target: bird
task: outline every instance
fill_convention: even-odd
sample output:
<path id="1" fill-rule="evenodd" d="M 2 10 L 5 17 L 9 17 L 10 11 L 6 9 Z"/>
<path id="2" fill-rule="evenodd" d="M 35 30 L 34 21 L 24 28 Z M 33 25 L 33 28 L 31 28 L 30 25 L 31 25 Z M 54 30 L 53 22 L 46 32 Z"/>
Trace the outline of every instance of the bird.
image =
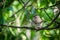
<path id="1" fill-rule="evenodd" d="M 33 19 L 32 23 L 35 28 L 38 29 L 42 28 L 42 20 L 39 15 L 35 15 L 34 17 L 33 15 Z"/>

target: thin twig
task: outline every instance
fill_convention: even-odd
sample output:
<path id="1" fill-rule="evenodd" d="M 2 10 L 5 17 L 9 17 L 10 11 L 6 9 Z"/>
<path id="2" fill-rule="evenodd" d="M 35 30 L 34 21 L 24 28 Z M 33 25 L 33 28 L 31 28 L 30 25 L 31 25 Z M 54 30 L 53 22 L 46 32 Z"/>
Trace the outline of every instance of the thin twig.
<path id="1" fill-rule="evenodd" d="M 51 8 L 55 6 L 60 5 L 60 3 L 58 3 L 54 4 L 54 5 L 43 8 L 38 9 L 40 8 L 37 9 L 41 10 L 44 9 Z"/>
<path id="2" fill-rule="evenodd" d="M 55 21 L 58 17 L 60 15 L 60 11 L 56 16 L 51 22 L 52 23 L 50 23 L 46 26 L 43 28 L 47 28 L 54 23 L 52 22 L 56 22 Z"/>
<path id="3" fill-rule="evenodd" d="M 26 7 L 26 6 L 30 1 L 30 0 L 25 3 L 27 4 L 23 4 L 25 5 L 11 16 L 11 17 L 18 13 L 20 11 L 24 8 Z M 45 9 L 52 7 L 53 7 L 60 4 L 60 3 L 47 7 L 43 8 L 38 9 L 40 10 Z"/>
<path id="4" fill-rule="evenodd" d="M 46 11 L 44 8 L 44 11 L 49 18 L 51 21 L 52 19 Z M 55 23 L 59 24 L 60 23 L 55 20 Z"/>
<path id="5" fill-rule="evenodd" d="M 26 5 L 31 1 L 29 0 L 25 3 L 27 4 L 24 4 L 24 6 L 12 15 L 10 18 L 19 12 L 26 7 Z"/>
<path id="6" fill-rule="evenodd" d="M 19 4 L 20 2 L 20 1 L 24 4 L 23 0 L 18 0 Z"/>

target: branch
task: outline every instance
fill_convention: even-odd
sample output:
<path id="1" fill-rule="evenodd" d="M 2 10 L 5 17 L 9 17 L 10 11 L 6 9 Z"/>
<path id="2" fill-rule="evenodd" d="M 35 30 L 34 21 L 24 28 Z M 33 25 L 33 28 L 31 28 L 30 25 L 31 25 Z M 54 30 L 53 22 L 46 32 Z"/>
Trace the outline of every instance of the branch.
<path id="1" fill-rule="evenodd" d="M 16 28 L 26 29 L 33 30 L 38 30 L 36 31 L 43 30 L 48 30 L 59 29 L 60 27 L 59 26 L 60 24 L 54 28 L 42 28 L 38 29 L 30 27 L 24 27 L 16 26 L 12 26 L 1 24 L 0 25 L 1 26 L 7 27 Z"/>

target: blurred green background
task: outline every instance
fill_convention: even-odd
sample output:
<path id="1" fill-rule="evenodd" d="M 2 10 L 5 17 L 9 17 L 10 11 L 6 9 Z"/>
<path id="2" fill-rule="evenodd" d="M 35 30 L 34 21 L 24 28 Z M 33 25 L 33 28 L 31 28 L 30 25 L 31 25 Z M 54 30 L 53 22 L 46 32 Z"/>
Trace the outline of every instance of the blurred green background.
<path id="1" fill-rule="evenodd" d="M 54 6 L 52 5 L 54 5 L 59 2 L 60 2 L 60 0 L 0 0 L 0 24 L 4 24 L 13 26 L 17 26 L 24 27 L 22 26 L 34 27 L 32 26 L 31 25 L 31 21 L 33 20 L 33 16 L 35 15 L 39 15 L 41 19 L 45 20 L 43 22 L 43 27 L 48 26 L 46 25 L 52 21 L 52 18 L 53 20 L 58 12 L 56 14 L 56 10 L 54 14 L 55 7 L 56 7 L 58 6 Z M 18 28 L 14 28 L 8 27 L 0 26 L 0 40 L 60 40 L 60 31 L 59 33 L 60 29 L 46 30 L 40 30 L 38 31 L 34 30 L 22 29 Z M 50 28 L 57 26 L 58 24 L 54 22 L 53 24 L 48 27 L 52 27 Z M 60 18 L 59 16 L 56 20 L 56 21 L 60 22 Z M 51 6 L 52 6 L 54 7 L 48 7 Z M 59 7 L 60 7 L 59 5 L 58 8 Z"/>

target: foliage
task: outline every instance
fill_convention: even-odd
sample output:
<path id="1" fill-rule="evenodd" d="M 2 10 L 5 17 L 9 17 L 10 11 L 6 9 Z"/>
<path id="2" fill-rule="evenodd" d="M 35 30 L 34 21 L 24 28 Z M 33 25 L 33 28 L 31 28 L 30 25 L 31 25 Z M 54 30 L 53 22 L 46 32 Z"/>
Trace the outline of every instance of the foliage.
<path id="1" fill-rule="evenodd" d="M 52 19 L 54 19 L 56 15 L 54 13 L 54 8 L 55 6 L 52 5 L 55 5 L 57 1 L 60 1 L 58 0 L 0 0 L 0 24 L 4 24 L 14 26 L 21 26 L 19 27 L 24 26 L 32 27 L 33 29 L 33 26 L 31 26 L 31 21 L 32 23 L 33 18 L 35 15 L 39 15 L 40 17 L 43 21 L 43 27 L 47 26 L 47 24 L 51 23 Z M 60 31 L 59 33 L 60 29 L 46 30 L 38 30 L 40 31 L 32 30 L 24 29 L 16 28 L 12 28 L 5 26 L 0 26 L 0 40 L 60 40 L 59 36 L 60 38 L 60 33 L 59 35 Z M 49 26 L 51 28 L 57 26 L 58 24 L 54 22 L 53 24 Z M 60 18 L 59 17 L 55 20 L 59 22 L 60 22 Z M 54 7 L 49 7 L 52 6 Z"/>

